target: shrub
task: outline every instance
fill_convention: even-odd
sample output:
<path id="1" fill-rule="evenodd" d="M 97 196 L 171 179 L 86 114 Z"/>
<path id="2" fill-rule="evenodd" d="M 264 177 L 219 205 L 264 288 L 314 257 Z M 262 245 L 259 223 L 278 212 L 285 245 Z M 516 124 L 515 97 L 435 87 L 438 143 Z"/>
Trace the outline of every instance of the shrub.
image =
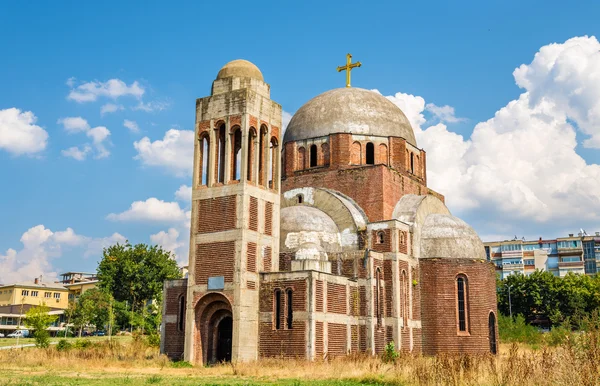
<path id="1" fill-rule="evenodd" d="M 395 349 L 395 345 L 393 341 L 388 343 L 385 347 L 384 351 L 382 354 L 382 361 L 385 363 L 395 362 L 399 356 L 399 354 Z"/>
<path id="2" fill-rule="evenodd" d="M 79 349 L 84 349 L 88 348 L 92 346 L 92 342 L 90 340 L 82 339 L 77 339 L 73 345 L 74 348 Z"/>
<path id="3" fill-rule="evenodd" d="M 149 334 L 146 339 L 147 343 L 150 347 L 159 347 L 160 345 L 160 336 L 158 333 L 154 332 L 150 334 Z"/>
<path id="4" fill-rule="evenodd" d="M 49 338 L 50 336 L 48 331 L 44 329 L 40 329 L 42 330 L 36 330 L 33 334 L 34 339 L 35 337 L 35 343 L 36 347 L 42 348 L 46 348 L 49 347 L 50 340 Z"/>
<path id="5" fill-rule="evenodd" d="M 171 367 L 176 368 L 192 368 L 193 366 L 190 362 L 184 361 L 176 361 L 171 363 Z"/>
<path id="6" fill-rule="evenodd" d="M 536 327 L 526 324 L 525 319 L 521 314 L 513 318 L 499 314 L 498 317 L 498 324 L 500 340 L 504 342 L 517 342 L 531 344 L 539 344 L 542 340 L 542 333 Z"/>
<path id="7" fill-rule="evenodd" d="M 65 339 L 60 339 L 56 347 L 57 350 L 60 351 L 67 351 L 71 349 L 72 348 L 72 344 Z"/>

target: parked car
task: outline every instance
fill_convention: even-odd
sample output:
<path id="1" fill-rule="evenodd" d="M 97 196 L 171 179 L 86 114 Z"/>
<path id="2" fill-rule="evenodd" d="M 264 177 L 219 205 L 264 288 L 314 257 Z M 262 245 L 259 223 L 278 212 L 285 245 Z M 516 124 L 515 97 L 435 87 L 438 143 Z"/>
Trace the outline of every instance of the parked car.
<path id="1" fill-rule="evenodd" d="M 0 338 L 4 338 L 6 336 L 2 333 L 0 333 Z"/>
<path id="2" fill-rule="evenodd" d="M 106 335 L 105 331 L 97 330 L 99 331 L 95 331 L 90 335 L 95 336 L 104 336 Z"/>
<path id="3" fill-rule="evenodd" d="M 24 338 L 29 336 L 29 331 L 27 330 L 18 330 L 6 336 L 9 338 L 18 338 L 16 337 Z"/>

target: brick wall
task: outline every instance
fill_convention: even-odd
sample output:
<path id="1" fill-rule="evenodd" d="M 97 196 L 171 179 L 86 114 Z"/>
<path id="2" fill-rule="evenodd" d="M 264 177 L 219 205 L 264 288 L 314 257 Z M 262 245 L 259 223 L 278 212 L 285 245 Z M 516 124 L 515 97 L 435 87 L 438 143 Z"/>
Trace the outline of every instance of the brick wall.
<path id="1" fill-rule="evenodd" d="M 327 352 L 330 357 L 345 355 L 347 352 L 347 325 L 343 324 L 332 323 L 328 323 L 328 347 Z"/>
<path id="2" fill-rule="evenodd" d="M 493 312 L 497 316 L 496 279 L 494 265 L 484 260 L 466 259 L 420 259 L 421 304 L 423 344 L 423 353 L 432 355 L 440 352 L 479 353 L 489 352 L 489 336 L 488 323 L 489 313 Z M 467 276 L 467 303 L 469 332 L 458 332 L 457 309 L 456 278 L 459 273 Z"/>
<path id="3" fill-rule="evenodd" d="M 273 203 L 269 202 L 266 202 L 265 205 L 265 227 L 264 225 L 265 230 L 265 234 L 270 235 L 272 235 L 273 209 Z"/>
<path id="4" fill-rule="evenodd" d="M 279 256 L 279 271 L 290 271 L 291 269 L 291 261 L 293 260 L 294 254 L 295 253 L 280 253 Z"/>
<path id="5" fill-rule="evenodd" d="M 235 250 L 235 241 L 228 241 L 226 242 L 220 242 L 201 244 L 197 244 L 196 249 L 195 264 L 196 284 L 203 285 L 207 284 L 208 277 L 217 276 L 224 276 L 224 280 L 229 283 L 233 281 Z"/>
<path id="6" fill-rule="evenodd" d="M 392 252 L 391 233 L 391 229 L 384 229 L 382 230 L 372 230 L 372 249 L 377 252 Z"/>
<path id="7" fill-rule="evenodd" d="M 257 248 L 257 244 L 250 241 L 247 245 L 247 271 L 252 272 L 257 272 L 256 264 Z"/>
<path id="8" fill-rule="evenodd" d="M 165 315 L 163 315 L 163 326 L 164 330 L 163 349 L 163 353 L 173 360 L 181 360 L 183 356 L 185 336 L 185 327 L 181 330 L 179 329 L 180 305 L 180 301 L 183 295 L 184 303 L 183 326 L 185 326 L 185 297 L 187 289 L 187 279 L 169 282 L 172 283 L 182 283 L 178 286 L 171 286 L 167 285 L 164 295 L 165 309 Z M 170 316 L 174 322 L 170 323 L 166 322 L 167 318 L 164 316 Z"/>
<path id="9" fill-rule="evenodd" d="M 206 233 L 219 232 L 232 229 L 235 229 L 237 216 L 236 211 L 236 196 L 226 196 L 222 197 L 199 200 L 198 203 L 198 233 Z"/>
<path id="10" fill-rule="evenodd" d="M 333 283 L 327 283 L 327 311 L 332 313 L 347 314 L 347 304 L 346 287 L 347 286 Z"/>
<path id="11" fill-rule="evenodd" d="M 258 202 L 257 198 L 253 197 L 250 197 L 249 208 L 249 229 L 255 231 L 259 230 L 258 229 Z"/>

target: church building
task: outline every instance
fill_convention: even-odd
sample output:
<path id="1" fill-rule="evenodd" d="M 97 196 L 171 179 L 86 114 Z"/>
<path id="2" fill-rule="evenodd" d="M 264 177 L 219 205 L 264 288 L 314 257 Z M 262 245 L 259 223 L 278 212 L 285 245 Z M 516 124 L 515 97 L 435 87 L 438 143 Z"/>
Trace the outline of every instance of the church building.
<path id="1" fill-rule="evenodd" d="M 270 99 L 270 88 L 257 66 L 245 60 L 235 60 L 222 67 L 212 85 L 211 95 L 196 100 L 196 111 L 189 272 L 187 278 L 165 282 L 162 328 L 161 351 L 173 359 L 208 364 L 223 361 L 247 361 L 270 357 L 317 360 L 355 353 L 380 354 L 391 341 L 399 351 L 432 355 L 440 353 L 496 353 L 498 343 L 495 271 L 476 232 L 462 220 L 452 215 L 444 203 L 444 196 L 427 187 L 426 152 L 419 148 L 409 120 L 395 104 L 373 91 L 350 87 L 350 70 L 361 63 L 352 64 L 348 54 L 348 65 L 337 68 L 347 72 L 347 87 L 330 90 L 311 99 L 295 113 L 284 133 L 281 106 Z"/>

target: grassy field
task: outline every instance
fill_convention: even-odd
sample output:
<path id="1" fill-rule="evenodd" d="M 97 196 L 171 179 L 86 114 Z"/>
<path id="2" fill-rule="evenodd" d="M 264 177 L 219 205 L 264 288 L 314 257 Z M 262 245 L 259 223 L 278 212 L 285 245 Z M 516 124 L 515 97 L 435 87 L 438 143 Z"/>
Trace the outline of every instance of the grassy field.
<path id="1" fill-rule="evenodd" d="M 17 338 L 0 338 L 0 347 L 12 346 L 17 345 Z M 108 340 L 108 337 L 97 337 L 94 336 L 90 337 L 80 338 L 94 342 L 98 342 Z M 34 344 L 35 340 L 32 338 L 19 338 L 18 343 L 19 345 L 30 344 Z M 111 338 L 123 342 L 125 342 L 132 339 L 130 336 L 116 336 Z M 57 342 L 61 339 L 66 339 L 61 337 L 57 337 L 55 338 L 50 338 L 50 342 Z M 65 338 L 71 342 L 75 341 L 79 338 Z"/>
<path id="2" fill-rule="evenodd" d="M 0 351 L 0 385 L 98 385 L 299 385 L 505 385 L 600 385 L 600 335 L 582 334 L 560 346 L 537 348 L 522 344 L 501 344 L 499 356 L 446 355 L 435 357 L 426 357 L 414 355 L 401 355 L 396 361 L 385 363 L 378 357 L 362 355 L 312 362 L 298 360 L 266 359 L 250 363 L 224 364 L 207 367 L 172 362 L 159 354 L 157 348 L 147 346 L 143 341 L 112 342 L 104 341 L 95 343 L 85 348 L 71 348 L 60 352 L 55 345 L 48 349 L 31 348 Z"/>

